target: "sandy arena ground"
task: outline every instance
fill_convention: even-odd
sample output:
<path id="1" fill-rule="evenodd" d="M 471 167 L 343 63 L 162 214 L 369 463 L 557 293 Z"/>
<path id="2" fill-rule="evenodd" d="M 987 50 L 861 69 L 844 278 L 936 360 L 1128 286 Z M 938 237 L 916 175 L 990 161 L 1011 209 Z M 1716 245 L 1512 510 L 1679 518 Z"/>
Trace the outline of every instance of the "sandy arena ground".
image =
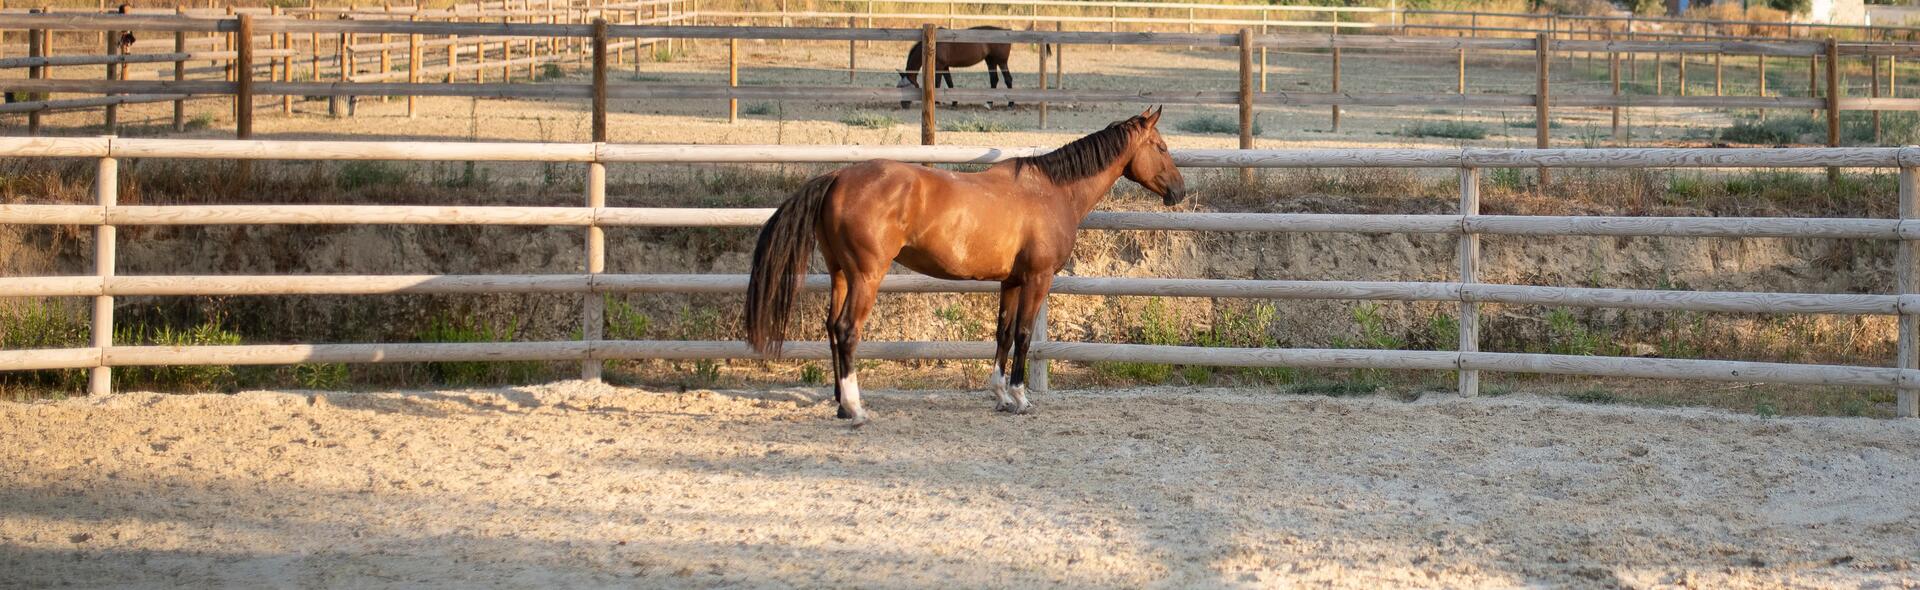
<path id="1" fill-rule="evenodd" d="M 1581 406 L 1523 396 L 1470 400 L 1435 395 L 1410 403 L 1381 398 L 1332 399 L 1240 390 L 1158 389 L 1044 395 L 1034 416 L 996 415 L 979 392 L 880 393 L 875 424 L 855 431 L 834 420 L 817 390 L 664 394 L 570 382 L 484 391 L 167 396 L 141 393 L 0 408 L 0 586 L 275 587 L 553 586 L 799 587 L 1792 587 L 1913 588 L 1920 579 L 1920 422 L 1861 419 L 1765 419 L 1704 411 Z"/>

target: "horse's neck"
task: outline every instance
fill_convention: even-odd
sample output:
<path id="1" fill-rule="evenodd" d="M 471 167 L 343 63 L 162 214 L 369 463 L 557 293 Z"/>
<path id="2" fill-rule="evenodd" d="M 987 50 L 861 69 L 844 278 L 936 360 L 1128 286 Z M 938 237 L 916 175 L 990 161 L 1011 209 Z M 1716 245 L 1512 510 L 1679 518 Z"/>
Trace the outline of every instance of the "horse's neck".
<path id="1" fill-rule="evenodd" d="M 1121 158 L 1096 174 L 1068 184 L 1063 188 L 1075 205 L 1078 217 L 1083 220 L 1112 189 L 1121 177 L 1127 162 L 1127 158 Z"/>

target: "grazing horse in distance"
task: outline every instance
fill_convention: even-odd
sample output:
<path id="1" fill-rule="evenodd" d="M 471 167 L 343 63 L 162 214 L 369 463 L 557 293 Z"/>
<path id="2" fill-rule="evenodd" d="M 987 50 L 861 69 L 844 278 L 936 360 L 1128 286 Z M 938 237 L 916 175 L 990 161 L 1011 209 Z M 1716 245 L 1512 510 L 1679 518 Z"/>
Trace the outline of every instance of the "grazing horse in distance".
<path id="1" fill-rule="evenodd" d="M 1024 414 L 1032 405 L 1026 399 L 1026 361 L 1035 318 L 1056 274 L 1068 263 L 1080 223 L 1122 176 L 1159 195 L 1169 207 L 1185 198 L 1185 183 L 1156 127 L 1161 111 L 1151 109 L 1042 155 L 1010 159 L 973 174 L 874 159 L 810 179 L 781 205 L 763 227 L 753 251 L 745 314 L 746 340 L 755 351 L 771 358 L 779 355 L 790 316 L 814 250 L 819 248 L 832 281 L 826 326 L 835 370 L 838 417 L 863 425 L 869 419 L 860 398 L 854 355 L 863 325 L 875 303 L 881 281 L 894 261 L 923 274 L 943 279 L 999 281 L 1001 288 L 992 384 L 998 410 Z"/>
<path id="2" fill-rule="evenodd" d="M 998 88 L 1003 77 L 1007 88 L 1013 88 L 1013 78 L 1008 67 L 1011 43 L 938 42 L 935 46 L 935 88 L 943 79 L 947 88 L 955 88 L 950 71 L 953 67 L 970 67 L 985 61 L 989 71 L 991 88 Z M 909 51 L 906 64 L 896 85 L 897 88 L 919 87 L 919 77 L 923 67 L 923 44 L 917 41 Z M 1009 30 L 1001 27 L 988 26 L 975 26 L 968 30 Z M 901 108 L 909 108 L 911 101 L 901 101 Z"/>

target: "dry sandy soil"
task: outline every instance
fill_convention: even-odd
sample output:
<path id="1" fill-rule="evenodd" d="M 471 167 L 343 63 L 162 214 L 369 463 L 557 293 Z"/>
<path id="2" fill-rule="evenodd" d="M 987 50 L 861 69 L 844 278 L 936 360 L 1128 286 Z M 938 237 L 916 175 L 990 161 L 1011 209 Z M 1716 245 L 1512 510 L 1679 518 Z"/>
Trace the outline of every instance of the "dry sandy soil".
<path id="1" fill-rule="evenodd" d="M 1416 402 L 1288 396 L 1255 391 L 1159 389 L 1044 395 L 1034 416 L 996 415 L 977 391 L 877 395 L 878 422 L 856 431 L 833 419 L 818 391 L 656 393 L 569 382 L 498 390 L 391 393 L 255 392 L 229 396 L 129 394 L 0 408 L 0 586 L 433 586 L 1348 587 L 1915 587 L 1920 574 L 1920 422 L 1859 419 L 1764 419 L 1705 411 L 1664 411 L 1572 405 L 1523 396 L 1470 400 L 1433 395 Z"/>

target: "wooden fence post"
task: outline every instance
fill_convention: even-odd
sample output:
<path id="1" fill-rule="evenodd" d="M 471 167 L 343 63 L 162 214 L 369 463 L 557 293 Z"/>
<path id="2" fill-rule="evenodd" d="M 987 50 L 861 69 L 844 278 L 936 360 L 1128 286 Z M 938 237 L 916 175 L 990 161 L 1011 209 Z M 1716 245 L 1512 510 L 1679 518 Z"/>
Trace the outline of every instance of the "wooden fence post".
<path id="1" fill-rule="evenodd" d="M 1463 296 L 1459 305 L 1457 352 L 1463 353 L 1478 352 L 1479 321 L 1477 303 Z M 1480 248 L 1479 234 L 1464 231 L 1459 238 L 1457 252 L 1460 274 L 1460 283 L 1464 286 L 1477 281 L 1477 271 Z M 1478 215 L 1480 211 L 1479 196 L 1479 169 L 1470 167 L 1459 168 L 1459 211 L 1462 216 Z M 1465 397 L 1477 396 L 1479 388 L 1479 371 L 1460 368 L 1458 372 L 1458 392 Z"/>
<path id="2" fill-rule="evenodd" d="M 1336 43 L 1331 49 L 1331 92 L 1337 95 L 1341 92 L 1341 49 Z M 1341 104 L 1330 105 L 1331 128 L 1334 133 L 1339 131 L 1341 119 Z"/>
<path id="3" fill-rule="evenodd" d="M 1714 96 L 1723 96 L 1723 85 L 1724 81 L 1723 72 L 1723 61 L 1724 53 L 1717 51 L 1714 55 L 1714 74 L 1715 78 L 1714 91 Z"/>
<path id="4" fill-rule="evenodd" d="M 319 32 L 312 32 L 309 37 L 309 82 L 320 82 L 321 40 Z M 317 9 L 317 0 L 308 0 L 309 18 L 317 20 L 320 16 L 312 10 Z"/>
<path id="5" fill-rule="evenodd" d="M 1269 48 L 1263 45 L 1259 50 L 1259 66 L 1260 70 L 1259 79 L 1259 92 L 1263 93 L 1268 92 L 1268 58 Z M 1263 8 L 1261 11 L 1261 18 L 1262 22 L 1260 34 L 1265 35 L 1270 32 L 1267 24 L 1265 24 L 1269 19 L 1269 11 Z M 1114 46 L 1110 44 L 1110 50 L 1113 50 Z"/>
<path id="6" fill-rule="evenodd" d="M 1899 318 L 1897 367 L 1909 370 L 1920 369 L 1920 317 L 1908 310 L 1903 310 Z M 1901 240 L 1897 253 L 1896 270 L 1899 295 L 1920 294 L 1920 273 L 1916 273 L 1916 264 L 1920 264 L 1920 241 L 1909 238 Z M 1916 177 L 1917 169 L 1903 164 L 1899 174 L 1898 200 L 1900 217 L 1904 220 L 1920 219 L 1920 195 L 1916 195 L 1920 182 Z M 1898 388 L 1896 416 L 1907 418 L 1920 417 L 1920 388 L 1909 386 Z"/>
<path id="7" fill-rule="evenodd" d="M 1050 45 L 1044 41 L 1036 46 L 1038 59 L 1038 88 L 1044 92 L 1048 87 L 1048 64 L 1047 55 Z M 1039 129 L 1047 129 L 1048 102 L 1043 99 L 1038 103 L 1037 116 Z"/>
<path id="8" fill-rule="evenodd" d="M 1880 66 L 1880 58 L 1875 55 L 1868 55 L 1870 66 L 1870 97 L 1877 98 L 1881 97 Z M 1882 142 L 1882 124 L 1880 111 L 1877 107 L 1871 111 L 1872 121 L 1873 143 L 1879 146 Z"/>
<path id="9" fill-rule="evenodd" d="M 254 96 L 253 89 L 253 50 L 252 35 L 254 28 L 251 14 L 239 14 L 236 46 L 237 52 L 235 74 L 235 93 L 236 97 L 234 102 L 237 139 L 248 139 L 252 137 Z M 251 161 L 241 160 L 243 167 Z"/>
<path id="10" fill-rule="evenodd" d="M 1815 97 L 1819 96 L 1818 68 L 1819 56 L 1809 56 L 1808 67 L 1809 93 L 1809 97 Z M 1816 108 L 1809 111 L 1809 117 L 1818 116 L 1820 110 Z"/>
<path id="11" fill-rule="evenodd" d="M 591 343 L 604 339 L 605 294 L 590 288 L 583 296 L 582 340 Z M 587 227 L 585 248 L 586 268 L 590 282 L 605 272 L 605 243 L 604 230 L 596 223 Z M 606 206 L 606 173 L 605 164 L 598 161 L 597 146 L 595 161 L 589 162 L 585 196 L 586 205 L 597 210 Z M 602 377 L 602 361 L 591 356 L 581 361 L 581 379 L 588 381 L 599 381 Z"/>
<path id="12" fill-rule="evenodd" d="M 857 70 L 857 62 L 856 41 L 850 39 L 848 42 L 848 84 L 854 84 Z M 856 17 L 848 16 L 847 26 L 849 30 L 856 28 L 857 24 Z"/>
<path id="13" fill-rule="evenodd" d="M 592 23 L 592 64 L 593 68 L 592 77 L 593 88 L 592 109 L 592 132 L 595 142 L 607 142 L 607 59 L 608 35 L 607 22 L 602 18 L 596 18 Z"/>
<path id="14" fill-rule="evenodd" d="M 1655 95 L 1657 96 L 1664 95 L 1664 54 L 1654 51 L 1653 76 Z"/>
<path id="15" fill-rule="evenodd" d="M 729 49 L 728 56 L 728 86 L 735 89 L 739 86 L 738 60 L 739 38 L 728 38 L 728 45 Z M 739 110 L 737 98 L 729 97 L 728 102 L 728 112 L 727 119 L 729 123 L 737 123 Z"/>
<path id="16" fill-rule="evenodd" d="M 337 46 L 334 58 L 337 71 L 336 80 L 344 83 L 349 69 L 346 59 L 347 47 L 347 38 L 345 33 L 340 33 L 336 38 Z M 341 114 L 339 107 L 339 96 L 330 94 L 328 98 L 328 113 L 330 117 L 339 118 Z"/>
<path id="17" fill-rule="evenodd" d="M 1839 148 L 1839 95 L 1842 91 L 1839 87 L 1839 41 L 1829 36 L 1826 40 L 1826 147 L 1831 148 Z"/>
<path id="18" fill-rule="evenodd" d="M 422 59 L 422 53 L 420 45 L 421 36 L 416 33 L 408 35 L 408 75 L 407 80 L 409 84 L 418 84 L 420 75 L 420 63 Z M 406 98 L 407 117 L 411 119 L 417 117 L 417 96 L 410 92 Z M 415 22 L 418 17 L 414 15 L 409 17 L 409 22 Z"/>
<path id="19" fill-rule="evenodd" d="M 457 74 L 456 69 L 458 65 L 458 35 L 447 35 L 447 42 L 446 74 L 444 80 L 445 83 L 455 83 Z"/>
<path id="20" fill-rule="evenodd" d="M 1254 113 L 1252 71 L 1253 34 L 1250 28 L 1241 28 L 1239 39 L 1239 143 L 1240 150 L 1253 149 L 1253 129 Z M 1243 185 L 1250 185 L 1253 180 L 1254 172 L 1252 168 L 1242 167 L 1240 171 L 1240 179 Z M 1336 122 L 1338 105 L 1336 105 Z"/>
<path id="21" fill-rule="evenodd" d="M 1537 86 L 1536 103 L 1536 148 L 1543 149 L 1549 147 L 1550 129 L 1549 107 L 1550 85 L 1549 81 L 1550 43 L 1548 36 L 1540 33 L 1536 38 Z M 1543 192 L 1550 181 L 1550 170 L 1541 166 L 1538 170 L 1539 186 Z"/>
<path id="22" fill-rule="evenodd" d="M 1464 42 L 1461 47 L 1457 50 L 1457 84 L 1456 93 L 1462 95 L 1466 94 L 1467 77 L 1467 50 Z"/>
<path id="23" fill-rule="evenodd" d="M 1611 93 L 1617 102 L 1622 94 L 1620 63 L 1618 52 L 1609 51 L 1608 56 L 1608 62 Z M 1611 134 L 1617 143 L 1623 139 L 1621 127 L 1621 107 L 1616 103 L 1611 109 Z M 1612 41 L 1612 33 L 1607 33 L 1608 40 Z"/>
<path id="24" fill-rule="evenodd" d="M 106 133 L 110 135 L 116 132 L 118 121 L 118 106 L 110 103 L 105 106 L 103 123 Z M 110 58 L 121 55 L 118 31 L 106 31 L 104 35 L 105 39 L 105 52 Z M 108 62 L 105 66 L 105 80 L 112 82 L 118 79 L 120 68 L 118 64 Z M 112 96 L 117 93 L 108 92 L 106 96 Z"/>
<path id="25" fill-rule="evenodd" d="M 1064 89 L 1065 74 L 1064 65 L 1064 48 L 1068 45 L 1064 44 L 1052 44 L 1052 51 L 1054 58 L 1054 64 L 1052 80 L 1054 89 Z M 1064 22 L 1056 21 L 1056 31 L 1064 31 Z"/>
<path id="26" fill-rule="evenodd" d="M 277 58 L 270 59 L 270 63 L 278 62 L 278 77 L 273 76 L 270 71 L 269 79 L 284 82 L 291 82 L 292 50 L 291 34 L 284 32 L 277 35 L 270 35 L 270 46 L 282 50 L 282 55 Z M 280 98 L 282 114 L 290 115 L 292 111 L 292 96 L 288 94 L 282 94 Z M 274 7 L 275 14 L 281 14 L 280 8 Z"/>
<path id="27" fill-rule="evenodd" d="M 380 75 L 376 80 L 383 83 L 387 80 L 386 76 L 392 71 L 392 67 L 389 47 L 391 35 L 383 32 L 379 36 L 381 47 L 379 51 L 379 69 Z M 390 21 L 392 8 L 391 4 L 385 4 L 383 10 L 387 13 L 382 19 Z M 389 101 L 391 97 L 384 95 L 380 98 L 383 103 Z"/>
<path id="28" fill-rule="evenodd" d="M 1766 54 L 1760 54 L 1757 59 L 1758 89 L 1758 96 L 1762 97 L 1766 97 L 1768 93 L 1767 89 L 1768 83 L 1766 71 L 1767 69 Z M 1767 111 L 1764 107 L 1758 110 L 1758 115 L 1761 120 L 1765 120 Z"/>
<path id="29" fill-rule="evenodd" d="M 1688 53 L 1682 52 L 1678 54 L 1677 71 L 1678 96 L 1688 96 L 1689 92 L 1688 75 L 1687 75 Z"/>
<path id="30" fill-rule="evenodd" d="M 171 127 L 177 133 L 185 130 L 185 111 L 184 100 L 174 100 L 172 106 Z M 186 41 L 187 37 L 185 31 L 175 31 L 173 37 L 175 53 L 186 53 Z M 173 62 L 173 78 L 176 82 L 185 80 L 186 60 L 178 60 Z M 184 17 L 184 7 L 176 5 L 175 17 Z"/>
<path id="31" fill-rule="evenodd" d="M 106 395 L 112 393 L 111 368 L 105 364 L 104 349 L 113 345 L 114 297 L 110 295 L 94 296 L 90 345 L 103 351 L 100 363 L 91 369 L 89 391 L 93 395 Z M 95 275 L 103 280 L 114 275 L 116 271 L 117 228 L 104 222 L 94 230 L 94 247 Z M 117 176 L 117 160 L 111 156 L 100 158 L 96 163 L 96 176 L 94 191 L 96 206 L 111 207 L 117 204 L 118 183 Z"/>
<path id="32" fill-rule="evenodd" d="M 49 49 L 47 41 L 47 31 L 42 29 L 30 29 L 28 33 L 28 51 L 29 57 L 37 58 L 46 57 Z M 40 135 L 42 123 L 42 113 L 38 110 L 28 112 L 28 136 L 36 136 Z M 29 68 L 29 78 L 38 80 L 45 79 L 48 68 L 36 65 Z M 39 13 L 41 9 L 34 9 L 33 13 Z"/>
<path id="33" fill-rule="evenodd" d="M 936 57 L 936 30 L 934 24 L 924 24 L 922 28 L 922 66 L 920 78 L 923 104 L 921 125 L 922 129 L 921 137 L 923 145 L 936 145 L 936 92 L 935 67 Z"/>

